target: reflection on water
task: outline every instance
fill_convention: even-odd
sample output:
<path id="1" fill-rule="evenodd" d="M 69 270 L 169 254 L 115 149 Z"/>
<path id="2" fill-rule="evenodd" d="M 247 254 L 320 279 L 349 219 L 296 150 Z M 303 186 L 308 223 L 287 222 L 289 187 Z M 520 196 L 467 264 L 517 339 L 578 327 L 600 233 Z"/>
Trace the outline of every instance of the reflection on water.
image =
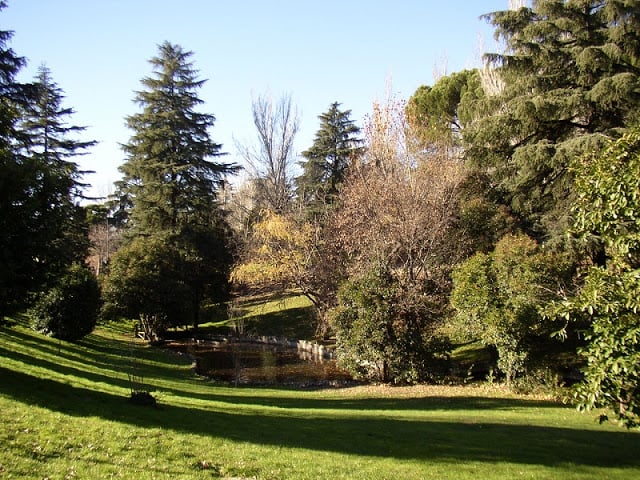
<path id="1" fill-rule="evenodd" d="M 169 347 L 194 356 L 197 373 L 217 380 L 229 382 L 236 385 L 242 384 L 265 385 L 320 386 L 341 385 L 351 381 L 351 376 L 336 366 L 335 360 L 325 359 L 311 353 L 292 348 L 255 343 L 204 342 L 195 344 L 170 344 Z"/>

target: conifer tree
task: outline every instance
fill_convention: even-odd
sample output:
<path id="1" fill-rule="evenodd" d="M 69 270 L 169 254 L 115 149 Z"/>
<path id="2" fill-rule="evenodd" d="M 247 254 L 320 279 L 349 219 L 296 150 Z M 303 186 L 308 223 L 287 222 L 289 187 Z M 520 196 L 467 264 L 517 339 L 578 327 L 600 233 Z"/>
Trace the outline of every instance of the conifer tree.
<path id="1" fill-rule="evenodd" d="M 17 83 L 15 79 L 19 70 L 26 62 L 5 45 L 11 37 L 11 32 L 0 32 L 0 252 L 0 316 L 23 306 L 28 295 L 50 285 L 75 261 L 84 260 L 88 245 L 82 214 L 77 202 L 82 186 L 80 179 L 82 173 L 71 159 L 95 143 L 91 141 L 83 142 L 75 139 L 72 134 L 83 131 L 82 127 L 70 126 L 66 123 L 74 110 L 62 107 L 63 93 L 51 78 L 49 70 L 42 66 L 34 83 L 26 85 Z M 6 5 L 0 2 L 0 9 Z"/>
<path id="2" fill-rule="evenodd" d="M 503 84 L 502 91 L 491 94 L 481 102 L 476 102 L 478 116 L 471 126 L 465 129 L 466 154 L 471 163 L 489 176 L 489 183 L 519 220 L 519 227 L 539 240 L 547 241 L 561 238 L 569 223 L 568 214 L 573 197 L 572 179 L 567 167 L 571 159 L 601 146 L 609 138 L 617 138 L 638 116 L 640 100 L 640 7 L 637 2 L 625 0 L 539 0 L 532 7 L 493 13 L 486 16 L 496 28 L 496 34 L 506 45 L 506 53 L 488 55 L 487 59 L 495 66 Z"/>
<path id="3" fill-rule="evenodd" d="M 122 313 L 153 318 L 154 322 L 147 332 L 149 337 L 159 335 L 168 324 L 199 324 L 202 300 L 219 301 L 224 298 L 231 261 L 226 223 L 217 199 L 218 190 L 226 175 L 237 170 L 234 165 L 217 161 L 222 156 L 221 145 L 212 141 L 208 131 L 214 124 L 215 116 L 195 110 L 203 103 L 196 93 L 206 81 L 199 79 L 190 59 L 192 52 L 186 52 L 180 46 L 165 42 L 159 46 L 159 55 L 150 60 L 154 74 L 141 80 L 145 89 L 137 92 L 135 99 L 143 111 L 127 118 L 127 124 L 134 134 L 123 148 L 128 158 L 121 167 L 123 178 L 118 184 L 118 195 L 127 215 L 124 247 L 112 258 L 112 274 L 106 288 L 108 301 L 125 307 Z M 150 255 L 162 256 L 153 262 L 166 264 L 166 268 L 155 272 L 156 282 L 151 284 L 173 291 L 172 307 L 162 311 L 161 304 L 142 305 L 139 296 L 127 296 L 121 292 L 135 290 L 138 278 L 127 265 L 147 262 Z M 146 251 L 141 245 L 163 246 L 158 251 Z M 158 298 L 159 292 L 149 292 L 145 298 Z M 176 304 L 183 313 L 182 318 L 176 318 Z"/>
<path id="4" fill-rule="evenodd" d="M 128 224 L 131 232 L 138 233 L 162 229 L 175 230 L 199 215 L 200 211 L 214 209 L 217 188 L 225 175 L 234 171 L 234 166 L 213 160 L 222 156 L 221 145 L 212 141 L 208 131 L 215 123 L 215 115 L 199 112 L 195 109 L 203 103 L 196 94 L 206 81 L 199 79 L 190 59 L 192 52 L 185 52 L 180 46 L 164 42 L 159 48 L 159 56 L 150 59 L 154 74 L 140 81 L 146 89 L 136 92 L 135 102 L 142 107 L 142 112 L 129 116 L 126 121 L 133 134 L 128 143 L 123 148 L 128 158 L 120 168 L 123 175 L 118 194 L 130 201 Z"/>
<path id="5" fill-rule="evenodd" d="M 26 62 L 23 57 L 18 57 L 8 45 L 13 32 L 1 30 L 0 35 L 0 322 L 25 295 L 32 283 L 30 274 L 31 262 L 22 245 L 29 232 L 28 217 L 28 194 L 29 176 L 13 149 L 16 133 L 15 127 L 18 119 L 17 110 L 18 103 L 23 101 L 23 87 L 16 82 L 16 76 Z M 0 11 L 6 7 L 6 2 L 0 0 Z"/>
<path id="6" fill-rule="evenodd" d="M 313 145 L 301 154 L 307 160 L 301 163 L 304 172 L 296 180 L 298 195 L 309 209 L 311 213 L 317 213 L 326 205 L 334 202 L 340 186 L 343 182 L 348 165 L 363 152 L 362 141 L 358 136 L 360 130 L 350 118 L 351 110 L 340 111 L 340 103 L 335 102 L 330 105 L 328 111 L 318 116 L 320 120 L 320 126 L 316 134 Z"/>
<path id="7" fill-rule="evenodd" d="M 87 186 L 80 181 L 83 173 L 72 159 L 86 153 L 89 148 L 96 144 L 94 140 L 86 141 L 76 139 L 77 135 L 85 131 L 86 127 L 69 124 L 69 119 L 74 113 L 74 109 L 63 106 L 64 94 L 62 90 L 53 79 L 50 70 L 42 64 L 38 70 L 35 81 L 31 86 L 33 99 L 24 109 L 19 127 L 22 154 L 26 160 L 35 170 L 38 181 L 37 194 L 32 195 L 33 205 L 38 211 L 38 219 L 34 226 L 36 237 L 47 239 L 46 256 L 40 255 L 39 263 L 44 264 L 52 276 L 63 271 L 74 262 L 84 262 L 88 252 L 88 232 L 84 211 L 77 203 L 82 196 L 82 187 Z"/>

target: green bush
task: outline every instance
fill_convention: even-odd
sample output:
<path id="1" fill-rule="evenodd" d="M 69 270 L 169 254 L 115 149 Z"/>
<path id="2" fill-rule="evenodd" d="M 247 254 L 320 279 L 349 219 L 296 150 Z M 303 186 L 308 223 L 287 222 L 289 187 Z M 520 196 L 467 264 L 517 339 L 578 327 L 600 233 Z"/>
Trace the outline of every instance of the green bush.
<path id="1" fill-rule="evenodd" d="M 479 339 L 484 345 L 495 347 L 498 354 L 497 366 L 505 376 L 508 384 L 531 366 L 530 354 L 534 346 L 542 347 L 546 343 L 552 343 L 551 335 L 557 328 L 557 323 L 545 318 L 540 309 L 549 302 L 558 298 L 557 292 L 562 289 L 561 285 L 570 279 L 571 265 L 566 255 L 547 251 L 533 239 L 523 234 L 505 236 L 497 243 L 493 253 L 478 253 L 457 267 L 452 274 L 454 286 L 451 296 L 451 303 L 456 312 L 453 322 L 461 337 L 466 336 L 468 340 Z"/>
<path id="2" fill-rule="evenodd" d="M 36 331 L 64 340 L 73 341 L 80 339 L 91 332 L 95 326 L 100 306 L 100 290 L 94 274 L 88 267 L 76 263 L 71 265 L 52 287 L 41 295 L 30 311 L 30 315 L 33 319 L 32 326 Z"/>
<path id="3" fill-rule="evenodd" d="M 547 312 L 550 316 L 577 323 L 587 320 L 591 325 L 585 335 L 587 346 L 579 351 L 586 364 L 582 371 L 585 380 L 576 385 L 575 396 L 580 409 L 608 408 L 613 411 L 616 419 L 629 428 L 640 427 L 640 299 L 640 186 L 640 127 L 635 127 L 602 152 L 576 159 L 572 166 L 576 179 L 577 199 L 574 208 L 574 235 L 586 245 L 599 244 L 604 250 L 604 264 L 592 265 L 581 271 L 581 285 L 576 294 L 565 301 L 558 302 Z"/>
<path id="4" fill-rule="evenodd" d="M 332 313 L 332 321 L 336 336 L 338 363 L 356 378 L 400 384 L 406 384 L 433 380 L 447 372 L 451 345 L 446 339 L 439 339 L 433 336 L 437 317 L 427 295 L 407 291 L 389 272 L 374 270 L 363 277 L 350 280 L 344 283 L 338 293 L 339 303 Z"/>

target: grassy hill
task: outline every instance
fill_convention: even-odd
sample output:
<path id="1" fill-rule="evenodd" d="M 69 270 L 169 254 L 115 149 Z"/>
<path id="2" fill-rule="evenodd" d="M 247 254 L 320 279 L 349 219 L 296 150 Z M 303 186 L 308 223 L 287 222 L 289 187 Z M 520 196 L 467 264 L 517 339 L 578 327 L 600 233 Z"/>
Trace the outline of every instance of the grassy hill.
<path id="1" fill-rule="evenodd" d="M 294 479 L 354 478 L 379 479 L 551 478 L 574 479 L 597 478 L 623 479 L 640 478 L 640 435 L 612 425 L 598 425 L 593 414 L 581 415 L 571 408 L 542 398 L 515 396 L 494 387 L 361 387 L 339 390 L 306 391 L 223 387 L 193 376 L 188 359 L 147 346 L 128 337 L 123 329 L 104 326 L 76 345 L 37 335 L 19 323 L 0 327 L 0 478 L 59 479 L 83 478 L 182 479 L 223 478 Z M 158 408 L 133 405 L 128 400 L 130 389 L 128 374 L 136 369 L 159 402 Z"/>

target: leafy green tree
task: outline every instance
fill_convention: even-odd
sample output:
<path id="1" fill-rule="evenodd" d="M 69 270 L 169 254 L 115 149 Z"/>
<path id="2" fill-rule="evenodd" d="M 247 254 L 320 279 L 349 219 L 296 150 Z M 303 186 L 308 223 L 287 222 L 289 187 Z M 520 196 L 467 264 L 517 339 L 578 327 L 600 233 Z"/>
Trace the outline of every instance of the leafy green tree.
<path id="1" fill-rule="evenodd" d="M 302 175 L 296 178 L 296 185 L 298 196 L 311 213 L 320 213 L 325 206 L 336 201 L 339 187 L 343 183 L 348 165 L 363 153 L 362 141 L 358 136 L 360 130 L 350 118 L 351 110 L 341 111 L 339 102 L 333 102 L 326 113 L 319 115 L 320 125 L 315 137 L 313 145 L 301 154 L 306 160 L 300 163 L 303 170 Z"/>
<path id="2" fill-rule="evenodd" d="M 540 0 L 533 3 L 534 7 L 492 13 L 486 17 L 496 28 L 496 36 L 506 44 L 506 53 L 487 55 L 488 61 L 495 66 L 502 88 L 472 103 L 478 118 L 463 131 L 467 159 L 489 178 L 489 183 L 499 195 L 501 203 L 509 207 L 519 221 L 519 227 L 539 240 L 560 242 L 569 224 L 568 212 L 573 198 L 573 180 L 568 168 L 571 159 L 603 145 L 607 138 L 617 138 L 630 122 L 638 118 L 640 99 L 640 40 L 640 9 L 636 3 L 625 0 Z"/>
<path id="3" fill-rule="evenodd" d="M 160 335 L 167 325 L 199 324 L 201 308 L 205 303 L 223 300 L 227 292 L 227 279 L 231 261 L 231 253 L 228 240 L 229 233 L 217 196 L 225 176 L 236 171 L 235 165 L 219 162 L 221 146 L 210 139 L 209 131 L 215 120 L 214 115 L 197 112 L 196 108 L 202 103 L 196 93 L 203 84 L 189 59 L 193 55 L 176 45 L 166 42 L 159 46 L 159 55 L 150 60 L 154 74 L 141 80 L 145 89 L 136 93 L 136 100 L 143 111 L 128 117 L 127 122 L 134 134 L 124 148 L 127 158 L 121 169 L 124 178 L 119 182 L 117 196 L 126 215 L 125 247 L 115 254 L 107 284 L 111 305 L 126 305 L 126 314 L 142 318 L 148 338 Z M 142 295 L 141 286 L 151 290 Z M 154 270 L 153 264 L 163 265 Z M 133 268 L 138 261 L 140 268 Z"/>
<path id="4" fill-rule="evenodd" d="M 121 247 L 112 259 L 109 275 L 104 285 L 103 295 L 105 302 L 103 314 L 106 318 L 130 317 L 139 319 L 141 330 L 147 340 L 156 340 L 162 337 L 168 327 L 184 324 L 195 316 L 193 296 L 183 279 L 180 269 L 185 265 L 181 253 L 174 245 L 174 240 L 160 234 L 149 236 L 137 236 Z"/>
<path id="5" fill-rule="evenodd" d="M 78 263 L 74 263 L 65 270 L 56 280 L 55 284 L 45 292 L 41 294 L 30 312 L 33 319 L 33 328 L 38 331 L 63 340 L 76 341 L 90 333 L 95 326 L 100 308 L 100 288 L 93 272 L 85 265 Z"/>
<path id="6" fill-rule="evenodd" d="M 556 323 L 545 321 L 540 307 L 557 298 L 562 285 L 558 282 L 570 279 L 571 265 L 563 255 L 543 251 L 536 241 L 524 235 L 507 235 L 501 239 L 491 253 L 477 253 L 455 269 L 453 273 L 454 288 L 451 294 L 451 302 L 456 311 L 455 322 L 462 333 L 471 339 L 479 338 L 485 345 L 495 347 L 498 354 L 498 368 L 504 373 L 508 385 L 520 373 L 525 371 L 529 355 L 533 349 L 548 344 Z"/>
<path id="7" fill-rule="evenodd" d="M 390 271 L 377 267 L 361 277 L 351 278 L 342 285 L 338 293 L 338 305 L 332 312 L 332 322 L 335 331 L 339 364 L 357 378 L 386 382 L 411 383 L 433 379 L 434 374 L 441 374 L 448 357 L 449 346 L 433 336 L 433 308 L 422 298 L 415 298 Z M 431 329 L 426 326 L 431 321 Z"/>
<path id="8" fill-rule="evenodd" d="M 598 244 L 604 248 L 605 256 L 603 264 L 590 266 L 583 272 L 582 285 L 576 295 L 550 309 L 550 315 L 574 321 L 588 320 L 591 326 L 586 337 L 588 343 L 581 353 L 587 364 L 583 371 L 585 378 L 577 387 L 576 396 L 580 409 L 607 408 L 613 410 L 616 418 L 628 427 L 637 427 L 640 423 L 640 292 L 640 181 L 640 128 L 635 127 L 612 144 L 600 155 L 588 155 L 574 162 L 573 166 L 576 176 L 577 203 L 574 208 L 576 236 L 589 245 Z"/>
<path id="9" fill-rule="evenodd" d="M 473 113 L 469 113 L 469 108 L 465 108 L 476 100 L 485 96 L 481 82 L 479 70 L 464 70 L 441 78 L 432 86 L 423 85 L 417 89 L 407 103 L 407 117 L 419 133 L 419 137 L 425 144 L 444 143 L 451 148 L 460 148 L 461 138 L 463 128 L 473 120 Z"/>

